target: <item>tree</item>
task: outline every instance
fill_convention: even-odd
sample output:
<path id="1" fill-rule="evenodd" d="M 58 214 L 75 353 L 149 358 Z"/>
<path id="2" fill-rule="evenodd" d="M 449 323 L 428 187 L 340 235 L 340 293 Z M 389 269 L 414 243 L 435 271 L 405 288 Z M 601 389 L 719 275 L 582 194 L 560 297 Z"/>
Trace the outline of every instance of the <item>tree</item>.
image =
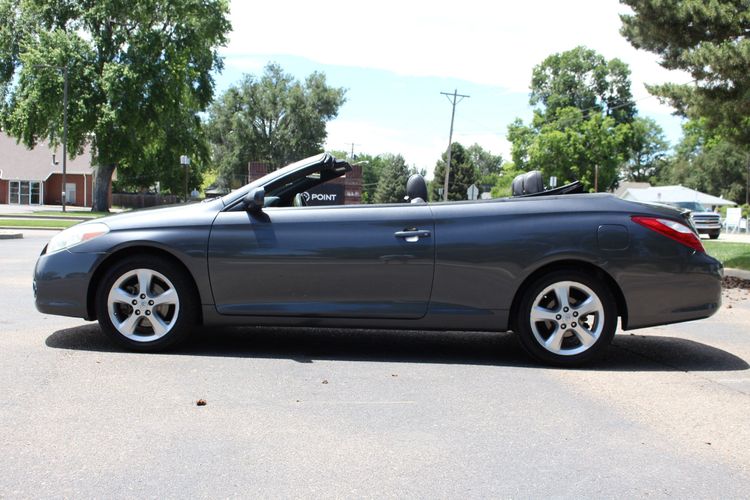
<path id="1" fill-rule="evenodd" d="M 403 157 L 399 155 L 386 154 L 381 156 L 383 164 L 382 175 L 381 173 L 373 199 L 373 203 L 402 203 L 405 201 L 407 180 L 413 172 L 408 168 Z"/>
<path id="2" fill-rule="evenodd" d="M 652 52 L 660 56 L 660 65 L 671 70 L 682 70 L 690 73 L 695 81 L 688 84 L 669 84 L 647 86 L 649 92 L 671 103 L 680 115 L 695 118 L 704 118 L 706 127 L 721 129 L 724 136 L 740 145 L 750 145 L 750 39 L 750 3 L 746 0 L 715 0 L 708 2 L 701 0 L 620 0 L 632 8 L 634 13 L 620 16 L 623 24 L 621 32 L 634 47 Z"/>
<path id="3" fill-rule="evenodd" d="M 357 154 L 355 160 L 349 160 L 358 163 L 362 166 L 362 196 L 361 201 L 363 204 L 374 203 L 375 194 L 387 164 L 387 158 L 390 158 L 390 155 L 380 155 L 374 156 L 367 154 Z"/>
<path id="4" fill-rule="evenodd" d="M 617 183 L 618 168 L 628 157 L 627 140 L 636 112 L 630 91 L 629 70 L 626 64 L 616 59 L 608 61 L 597 53 L 584 47 L 578 47 L 573 50 L 550 56 L 533 69 L 530 104 L 537 106 L 530 124 L 526 126 L 519 118 L 508 127 L 508 139 L 512 144 L 512 158 L 516 169 L 523 170 L 541 170 L 546 177 L 557 176 L 560 183 L 579 179 L 588 190 L 597 187 L 600 191 L 612 187 Z"/>
<path id="5" fill-rule="evenodd" d="M 626 155 L 629 159 L 622 167 L 621 176 L 629 181 L 642 182 L 647 182 L 657 175 L 659 170 L 664 164 L 669 146 L 664 136 L 663 130 L 653 119 L 636 117 L 633 121 L 628 132 L 626 142 L 628 150 Z"/>
<path id="6" fill-rule="evenodd" d="M 477 171 L 466 149 L 460 143 L 454 142 L 451 146 L 451 166 L 449 176 L 449 184 L 448 201 L 467 200 L 467 189 L 478 181 Z M 443 198 L 440 193 L 444 186 L 443 181 L 445 177 L 445 171 L 447 159 L 447 152 L 443 153 L 434 170 L 434 177 L 429 187 L 431 201 L 441 201 Z"/>
<path id="7" fill-rule="evenodd" d="M 741 203 L 745 201 L 748 156 L 744 149 L 721 135 L 716 129 L 712 129 L 702 120 L 690 120 L 683 127 L 683 138 L 677 146 L 675 155 L 662 171 L 658 179 L 660 184 L 680 184 L 700 191 L 719 196 Z"/>
<path id="8" fill-rule="evenodd" d="M 551 176 L 558 177 L 558 184 L 580 180 L 587 189 L 593 190 L 596 182 L 600 191 L 613 187 L 616 183 L 618 168 L 624 160 L 623 152 L 629 130 L 627 124 L 617 125 L 613 118 L 597 114 L 586 119 L 582 111 L 575 108 L 560 110 L 558 120 L 536 128 L 526 127 L 518 120 L 509 126 L 509 139 L 513 144 L 512 148 L 514 164 L 524 170 L 541 170 L 546 180 Z"/>
<path id="9" fill-rule="evenodd" d="M 617 124 L 631 122 L 636 112 L 630 88 L 630 71 L 627 64 L 616 58 L 608 61 L 595 51 L 579 45 L 572 50 L 550 55 L 539 65 L 533 69 L 531 86 L 530 105 L 541 107 L 540 116 L 546 121 L 553 121 L 561 110 L 572 107 L 585 111 L 612 117 Z"/>
<path id="10" fill-rule="evenodd" d="M 327 86 L 324 73 L 313 72 L 302 84 L 275 63 L 268 63 L 261 78 L 247 74 L 238 85 L 230 87 L 209 109 L 209 138 L 212 146 L 213 160 L 221 176 L 227 179 L 244 180 L 249 160 L 265 161 L 275 168 L 322 151 L 326 135 L 326 122 L 336 117 L 339 109 L 345 101 L 345 89 Z"/>
<path id="11" fill-rule="evenodd" d="M 62 67 L 67 68 L 70 80 L 69 125 L 67 148 L 73 154 L 80 153 L 86 143 L 90 144 L 95 167 L 94 210 L 106 212 L 108 190 L 115 167 L 125 177 L 136 171 L 174 172 L 179 154 L 200 155 L 202 141 L 199 113 L 205 110 L 213 96 L 212 72 L 223 67 L 217 49 L 225 43 L 229 28 L 227 0 L 140 0 L 133 2 L 106 0 L 95 2 L 61 2 L 50 0 L 0 0 L 0 15 L 4 20 L 0 28 L 0 84 L 2 128 L 30 147 L 42 140 L 59 143 L 62 133 Z"/>
<path id="12" fill-rule="evenodd" d="M 474 144 L 465 150 L 471 162 L 475 167 L 477 171 L 477 175 L 481 178 L 501 174 L 503 167 L 503 159 L 501 155 L 495 155 L 485 149 L 477 143 Z"/>
<path id="13" fill-rule="evenodd" d="M 512 182 L 515 177 L 523 172 L 517 169 L 513 162 L 505 162 L 497 179 L 491 190 L 491 195 L 493 198 L 506 197 L 512 196 Z"/>

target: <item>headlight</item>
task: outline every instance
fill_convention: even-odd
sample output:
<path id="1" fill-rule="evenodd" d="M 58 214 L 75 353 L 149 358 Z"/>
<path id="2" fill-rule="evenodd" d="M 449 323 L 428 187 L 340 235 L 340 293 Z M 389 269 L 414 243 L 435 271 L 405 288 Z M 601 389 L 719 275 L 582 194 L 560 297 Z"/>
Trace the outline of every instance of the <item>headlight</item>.
<path id="1" fill-rule="evenodd" d="M 73 246 L 106 234 L 109 232 L 108 226 L 103 223 L 93 222 L 95 223 L 85 223 L 76 225 L 64 230 L 52 238 L 49 243 L 47 249 L 47 253 L 52 253 L 64 249 L 69 248 Z"/>

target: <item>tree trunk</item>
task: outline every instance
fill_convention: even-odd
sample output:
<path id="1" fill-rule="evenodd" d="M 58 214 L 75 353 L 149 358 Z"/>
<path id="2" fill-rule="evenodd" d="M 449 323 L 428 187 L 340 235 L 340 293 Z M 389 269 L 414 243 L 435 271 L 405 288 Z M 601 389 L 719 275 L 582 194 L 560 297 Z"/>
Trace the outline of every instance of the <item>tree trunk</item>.
<path id="1" fill-rule="evenodd" d="M 109 212 L 109 195 L 112 177 L 115 169 L 115 164 L 109 165 L 98 165 L 95 169 L 93 188 L 93 202 L 92 211 Z"/>

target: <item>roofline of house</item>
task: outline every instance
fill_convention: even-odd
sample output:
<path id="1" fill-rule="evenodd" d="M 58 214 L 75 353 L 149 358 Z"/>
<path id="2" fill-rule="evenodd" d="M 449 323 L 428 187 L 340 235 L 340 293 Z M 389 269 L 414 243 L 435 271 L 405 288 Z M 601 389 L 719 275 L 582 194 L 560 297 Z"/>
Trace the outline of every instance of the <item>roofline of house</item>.
<path id="1" fill-rule="evenodd" d="M 35 181 L 38 179 L 14 178 L 4 178 L 4 173 L 2 169 L 0 169 L 0 180 L 5 180 L 9 181 L 16 180 L 31 181 Z M 92 172 L 68 171 L 67 170 L 66 175 L 76 175 L 91 176 L 93 177 L 94 173 Z M 47 182 L 52 175 L 57 174 L 62 175 L 62 172 L 58 171 L 50 171 L 45 178 L 38 180 L 42 182 Z"/>

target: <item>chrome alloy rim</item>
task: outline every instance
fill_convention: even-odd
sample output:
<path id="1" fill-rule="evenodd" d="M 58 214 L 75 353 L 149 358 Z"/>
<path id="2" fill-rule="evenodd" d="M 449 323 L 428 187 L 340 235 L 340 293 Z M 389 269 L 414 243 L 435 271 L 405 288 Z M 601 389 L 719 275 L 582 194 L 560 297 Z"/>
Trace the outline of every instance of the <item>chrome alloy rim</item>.
<path id="1" fill-rule="evenodd" d="M 111 288 L 107 300 L 109 316 L 112 323 L 119 333 L 131 340 L 138 342 L 152 342 L 166 335 L 174 326 L 178 317 L 179 309 L 179 298 L 173 284 L 162 274 L 149 269 L 136 269 L 127 272 L 117 279 Z"/>
<path id="2" fill-rule="evenodd" d="M 595 292 L 585 285 L 572 281 L 562 281 L 550 285 L 540 292 L 534 300 L 530 315 L 531 330 L 538 343 L 549 352 L 560 355 L 575 355 L 584 352 L 596 343 L 602 333 L 605 319 L 603 305 Z"/>

